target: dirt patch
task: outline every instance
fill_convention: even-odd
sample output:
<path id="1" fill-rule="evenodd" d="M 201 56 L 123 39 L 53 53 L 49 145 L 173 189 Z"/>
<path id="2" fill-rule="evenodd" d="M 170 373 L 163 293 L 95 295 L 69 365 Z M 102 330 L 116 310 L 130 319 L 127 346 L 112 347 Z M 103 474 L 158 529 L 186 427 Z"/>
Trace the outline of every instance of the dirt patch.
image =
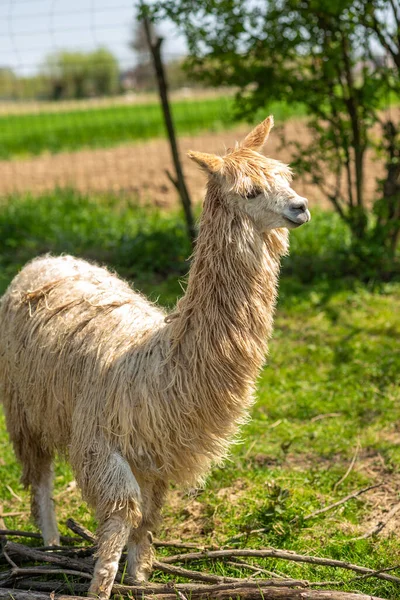
<path id="1" fill-rule="evenodd" d="M 162 207 L 177 207 L 177 193 L 166 174 L 166 170 L 173 172 L 168 141 L 160 139 L 136 144 L 127 144 L 107 149 L 84 150 L 10 161 L 0 161 L 0 196 L 12 193 L 30 192 L 37 194 L 59 187 L 70 187 L 85 192 L 111 192 L 137 195 L 142 202 L 150 202 Z M 185 156 L 188 150 L 193 149 L 200 151 L 220 153 L 240 139 L 248 132 L 249 127 L 242 125 L 231 130 L 215 133 L 206 133 L 196 136 L 183 136 L 179 141 L 187 183 L 194 202 L 203 199 L 206 178 L 196 165 Z M 293 120 L 275 128 L 272 133 L 266 149 L 268 155 L 287 163 L 291 162 L 291 151 L 287 148 L 281 148 L 283 138 L 292 141 L 302 140 L 306 145 L 310 140 L 310 134 L 302 120 Z M 294 187 L 298 193 L 308 198 L 312 206 L 318 205 L 331 206 L 317 187 L 307 182 L 302 177 L 296 177 Z M 366 167 L 367 178 L 366 187 L 366 196 L 371 198 L 375 190 L 375 181 L 381 167 L 368 156 Z M 330 179 L 327 175 L 328 184 Z"/>
<path id="2" fill-rule="evenodd" d="M 379 486 L 363 494 L 359 499 L 364 505 L 364 519 L 356 525 L 340 518 L 336 524 L 345 534 L 354 537 L 361 536 L 376 527 L 400 501 L 400 473 L 395 473 L 379 452 L 371 449 L 364 449 L 360 453 L 351 472 L 358 472 L 368 477 L 369 485 L 380 484 Z M 338 455 L 326 458 L 318 457 L 311 453 L 288 453 L 280 463 L 282 467 L 291 471 L 304 472 L 312 469 L 327 470 L 340 463 L 345 468 L 350 465 L 351 459 Z M 387 537 L 400 530 L 400 509 L 388 522 L 379 534 L 380 537 Z M 394 445 L 400 445 L 400 431 L 395 430 L 381 433 L 381 439 L 389 442 Z M 274 464 L 270 456 L 258 454 L 253 457 L 253 463 L 267 469 Z M 320 494 L 321 507 L 327 504 L 326 497 Z M 334 510 L 326 514 L 336 519 Z M 339 495 L 342 488 L 338 488 Z M 343 492 L 344 497 L 347 492 Z"/>
<path id="3" fill-rule="evenodd" d="M 380 486 L 369 491 L 363 497 L 366 504 L 366 514 L 364 519 L 359 528 L 358 535 L 362 535 L 367 532 L 373 529 L 380 521 L 385 519 L 390 510 L 400 502 L 400 474 L 393 472 L 387 465 L 383 456 L 377 452 L 371 453 L 366 452 L 361 457 L 357 470 L 367 473 L 373 482 L 382 484 Z M 380 537 L 387 537 L 400 530 L 400 510 L 388 522 L 379 534 Z M 400 443 L 399 435 L 396 443 Z"/>
<path id="4" fill-rule="evenodd" d="M 200 494 L 185 493 L 184 491 L 177 489 L 170 491 L 164 513 L 162 529 L 163 535 L 169 535 L 175 538 L 190 539 L 209 537 L 214 537 L 223 527 L 223 522 L 218 514 L 218 505 L 229 505 L 236 506 L 248 491 L 248 483 L 243 479 L 237 479 L 232 486 L 221 488 L 215 493 L 217 499 L 217 503 L 209 504 L 206 498 Z"/>
<path id="5" fill-rule="evenodd" d="M 182 539 L 203 536 L 208 528 L 209 520 L 207 513 L 207 505 L 203 502 L 196 499 L 196 497 L 178 490 L 174 490 L 169 493 L 167 503 L 167 514 L 164 516 L 162 528 L 163 534 L 170 535 L 176 538 Z"/>

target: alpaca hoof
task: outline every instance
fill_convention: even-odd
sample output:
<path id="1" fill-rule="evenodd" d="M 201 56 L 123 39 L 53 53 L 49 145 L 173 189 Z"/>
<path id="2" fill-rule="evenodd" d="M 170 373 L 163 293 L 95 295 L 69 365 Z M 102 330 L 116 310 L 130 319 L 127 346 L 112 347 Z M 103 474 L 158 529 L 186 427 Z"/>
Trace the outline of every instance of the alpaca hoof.
<path id="1" fill-rule="evenodd" d="M 98 600 L 108 600 L 110 596 L 110 594 L 106 594 L 105 592 L 93 592 L 89 590 L 87 596 L 88 594 L 88 597 L 97 599 Z"/>
<path id="2" fill-rule="evenodd" d="M 108 592 L 102 589 L 97 586 L 93 586 L 91 585 L 88 591 L 88 597 L 93 598 L 95 598 L 99 600 L 107 600 L 110 598 L 111 592 L 111 588 Z"/>
<path id="3" fill-rule="evenodd" d="M 131 575 L 131 579 L 133 579 L 135 583 L 145 583 L 148 581 L 149 577 L 149 573 L 143 571 L 139 571 L 132 577 Z"/>
<path id="4" fill-rule="evenodd" d="M 60 538 L 59 534 L 58 534 L 47 537 L 45 537 L 43 538 L 45 547 L 46 546 L 59 546 L 60 544 Z"/>
<path id="5" fill-rule="evenodd" d="M 123 581 L 124 582 L 122 583 L 127 585 L 132 586 L 140 584 L 144 584 L 148 582 L 148 577 L 141 577 L 140 574 L 134 577 L 130 575 L 125 576 Z"/>

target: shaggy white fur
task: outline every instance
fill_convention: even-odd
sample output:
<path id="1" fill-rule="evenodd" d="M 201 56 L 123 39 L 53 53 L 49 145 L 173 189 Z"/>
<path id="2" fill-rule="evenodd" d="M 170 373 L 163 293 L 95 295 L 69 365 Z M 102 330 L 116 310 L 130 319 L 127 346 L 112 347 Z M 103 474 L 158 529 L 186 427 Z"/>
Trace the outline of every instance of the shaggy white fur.
<path id="1" fill-rule="evenodd" d="M 128 542 L 128 572 L 135 580 L 145 579 L 151 570 L 153 555 L 148 531 L 156 528 L 169 481 L 193 485 L 207 473 L 211 463 L 220 461 L 251 406 L 255 381 L 264 360 L 271 331 L 281 255 L 288 251 L 287 228 L 309 221 L 308 205 L 291 189 L 289 168 L 258 153 L 273 124 L 269 117 L 224 158 L 195 152 L 190 156 L 211 174 L 186 293 L 169 316 L 104 268 L 67 256 L 38 258 L 27 265 L 13 281 L 2 300 L 0 311 L 0 385 L 10 437 L 23 468 L 23 483 L 32 488 L 32 509 L 48 545 L 59 541 L 51 498 L 52 460 L 56 451 L 68 456 L 85 499 L 95 508 L 99 520 L 98 557 L 90 592 L 106 599 L 110 595 L 122 548 Z"/>

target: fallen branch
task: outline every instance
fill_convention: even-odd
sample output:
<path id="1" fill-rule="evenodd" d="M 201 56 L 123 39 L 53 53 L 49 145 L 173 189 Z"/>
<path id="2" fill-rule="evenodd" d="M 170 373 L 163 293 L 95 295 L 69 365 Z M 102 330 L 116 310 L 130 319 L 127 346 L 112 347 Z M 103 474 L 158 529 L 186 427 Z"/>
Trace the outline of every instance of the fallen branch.
<path id="1" fill-rule="evenodd" d="M 238 591 L 233 588 L 217 591 L 211 591 L 207 592 L 201 589 L 191 593 L 191 598 L 198 600 L 227 600 L 232 597 L 239 598 L 243 598 L 247 600 L 364 600 L 384 600 L 384 599 L 369 595 L 336 591 L 319 590 L 287 589 L 276 587 L 253 587 L 249 588 L 243 588 Z M 45 593 L 0 588 L 0 600 L 49 600 L 49 595 Z M 158 600 L 176 600 L 177 592 L 171 587 L 168 593 L 157 595 Z M 87 600 L 86 597 L 57 594 L 53 596 L 54 600 Z M 131 590 L 132 596 L 138 599 L 149 600 L 153 597 L 145 594 L 143 588 L 139 593 Z M 117 588 L 112 592 L 117 593 L 121 593 Z M 120 588 L 125 586 L 117 586 Z"/>
<path id="2" fill-rule="evenodd" d="M 216 583 L 233 582 L 243 581 L 243 579 L 231 577 L 220 576 L 209 573 L 202 572 L 190 570 L 180 567 L 172 565 L 165 564 L 164 562 L 154 561 L 153 565 L 154 569 L 156 569 L 164 573 L 170 574 L 194 580 L 212 583 Z"/>
<path id="3" fill-rule="evenodd" d="M 67 569 L 71 569 L 88 573 L 93 573 L 93 560 L 90 564 L 82 560 L 76 560 L 72 558 L 58 555 L 58 554 L 36 550 L 23 545 L 11 542 L 7 542 L 4 549 L 10 556 L 19 556 L 27 560 L 38 562 L 44 562 L 54 564 Z"/>
<path id="4" fill-rule="evenodd" d="M 383 573 L 395 570 L 400 568 L 400 565 L 396 565 L 391 567 L 379 569 L 371 573 L 357 576 L 350 580 L 350 582 L 358 581 L 363 580 L 372 576 L 374 576 L 379 573 Z"/>
<path id="5" fill-rule="evenodd" d="M 76 570 L 68 569 L 46 568 L 47 567 L 37 566 L 39 567 L 19 568 L 21 567 L 13 568 L 8 574 L 6 581 L 14 579 L 28 576 L 47 575 L 51 574 L 74 575 L 91 580 L 92 574 Z M 1 584 L 4 586 L 4 583 Z"/>
<path id="6" fill-rule="evenodd" d="M 85 540 L 91 543 L 96 544 L 96 538 L 90 531 L 70 517 L 66 522 L 66 526 L 72 531 Z M 207 547 L 192 543 L 183 543 L 179 541 L 169 541 L 153 540 L 153 546 L 157 548 L 158 547 L 171 547 L 192 549 L 203 550 Z"/>
<path id="7" fill-rule="evenodd" d="M 12 589 L 0 588 L 0 600 L 49 600 L 49 594 L 39 592 L 31 591 L 24 591 Z M 59 600 L 87 600 L 87 598 L 82 596 L 62 595 L 55 595 L 51 598 Z"/>
<path id="8" fill-rule="evenodd" d="M 271 571 L 265 569 L 257 565 L 253 565 L 239 559 L 235 560 L 237 561 L 229 561 L 226 563 L 237 568 L 240 567 L 253 571 L 257 573 L 262 573 L 270 576 L 274 578 L 277 578 L 284 579 L 285 577 L 281 575 Z"/>
<path id="9" fill-rule="evenodd" d="M 315 423 L 315 422 L 328 418 L 333 418 L 342 416 L 342 413 L 337 412 L 334 412 L 330 413 L 326 413 L 317 415 L 310 420 L 311 423 Z"/>
<path id="10" fill-rule="evenodd" d="M 66 526 L 72 531 L 84 540 L 94 544 L 96 543 L 96 539 L 94 535 L 87 529 L 83 526 L 78 523 L 73 519 L 69 518 L 66 522 Z"/>
<path id="11" fill-rule="evenodd" d="M 271 549 L 256 550 L 242 549 L 207 551 L 195 553 L 188 553 L 166 557 L 163 560 L 164 563 L 186 562 L 194 560 L 203 560 L 207 558 L 215 559 L 222 558 L 245 557 L 273 558 L 297 562 L 345 569 L 364 574 L 368 573 L 372 574 L 375 570 L 338 560 L 297 554 L 293 552 L 280 550 L 271 548 Z M 399 584 L 400 578 L 392 575 L 381 574 L 375 574 L 376 577 Z"/>
<path id="12" fill-rule="evenodd" d="M 337 488 L 344 482 L 351 472 L 354 467 L 356 461 L 359 453 L 360 447 L 360 442 L 359 438 L 356 445 L 356 449 L 353 456 L 349 466 L 344 475 L 337 481 L 333 487 L 333 491 L 336 492 Z"/>
<path id="13" fill-rule="evenodd" d="M 208 550 L 193 544 L 197 551 L 168 556 L 154 563 L 154 569 L 174 576 L 188 579 L 189 583 L 156 583 L 129 585 L 121 585 L 123 574 L 118 571 L 112 593 L 128 596 L 136 600 L 213 600 L 228 600 L 233 597 L 250 600 L 384 600 L 357 593 L 326 589 L 345 585 L 343 581 L 325 581 L 313 582 L 276 575 L 259 565 L 244 562 L 246 557 L 277 559 L 350 570 L 358 574 L 349 581 L 373 577 L 399 584 L 400 578 L 387 572 L 398 567 L 375 570 L 338 560 L 298 554 L 293 552 L 271 548 L 261 550 L 241 549 Z M 35 548 L 8 541 L 3 537 L 3 555 L 1 559 L 0 584 L 0 600 L 48 600 L 50 591 L 52 600 L 80 600 L 81 596 L 72 595 L 76 593 L 86 593 L 93 571 L 95 546 L 80 548 L 47 547 Z M 236 559 L 233 566 L 254 572 L 250 577 L 229 577 L 207 572 L 192 570 L 173 563 L 185 563 L 208 559 Z M 92 533 L 69 518 L 68 527 L 80 537 L 71 539 L 75 542 L 83 540 L 93 543 L 95 539 Z M 1 530 L 6 534 L 37 538 L 41 535 L 13 530 Z M 159 546 L 167 545 L 188 548 L 188 544 L 171 542 L 160 542 Z M 43 581 L 37 578 L 43 576 L 47 579 L 52 575 L 61 578 L 56 581 Z M 269 579 L 255 578 L 261 574 L 273 576 Z M 65 579 L 69 575 L 77 579 L 77 583 Z M 354 497 L 367 490 L 363 490 L 349 496 Z"/>
<path id="14" fill-rule="evenodd" d="M 4 529 L 0 529 L 0 536 L 23 537 L 42 540 L 43 539 L 41 534 L 35 532 L 31 532 L 16 530 Z M 77 537 L 60 536 L 60 540 L 64 543 L 69 544 L 78 542 L 82 541 Z"/>
<path id="15" fill-rule="evenodd" d="M 188 542 L 189 543 L 184 543 L 177 541 L 164 541 L 156 539 L 153 539 L 153 546 L 157 548 L 158 547 L 170 547 L 186 549 L 196 549 L 202 551 L 208 549 L 212 549 L 212 547 L 197 544 Z"/>
<path id="16" fill-rule="evenodd" d="M 204 600 L 216 598 L 241 598 L 262 600 L 262 598 L 289 600 L 382 600 L 374 597 L 361 594 L 336 591 L 306 589 L 303 581 L 299 590 L 292 587 L 294 580 L 280 581 L 267 580 L 267 582 L 244 582 L 233 584 L 206 585 L 176 584 L 172 586 L 164 586 L 164 591 L 159 588 L 155 591 L 151 585 L 147 587 L 113 585 L 113 593 L 118 594 L 130 593 L 136 598 L 148 598 L 152 594 L 157 594 L 157 600 L 174 600 L 178 591 L 186 595 L 190 595 L 191 599 Z"/>
<path id="17" fill-rule="evenodd" d="M 70 584 L 66 582 L 65 578 L 57 580 L 53 580 L 39 581 L 36 579 L 23 578 L 25 579 L 18 579 L 13 582 L 14 589 L 29 590 L 37 592 L 49 592 L 71 594 L 71 588 Z M 85 583 L 74 583 L 72 585 L 74 593 L 81 594 L 81 593 L 86 595 L 89 588 L 89 582 Z M 71 598 L 70 594 L 68 597 Z"/>
<path id="18" fill-rule="evenodd" d="M 323 508 L 317 510 L 303 517 L 304 521 L 315 517 L 319 515 L 329 511 L 347 502 L 352 499 L 357 497 L 365 493 L 370 490 L 381 486 L 383 483 L 378 483 L 359 490 L 352 493 L 340 500 L 334 503 Z"/>

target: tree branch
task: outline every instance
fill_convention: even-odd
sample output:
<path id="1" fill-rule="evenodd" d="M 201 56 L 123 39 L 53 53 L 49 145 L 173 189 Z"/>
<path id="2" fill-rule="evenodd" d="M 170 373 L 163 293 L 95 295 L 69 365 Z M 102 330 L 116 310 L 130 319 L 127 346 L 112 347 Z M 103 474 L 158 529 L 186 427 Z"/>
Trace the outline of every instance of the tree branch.
<path id="1" fill-rule="evenodd" d="M 242 549 L 207 551 L 195 553 L 188 553 L 175 555 L 164 558 L 164 563 L 168 564 L 178 562 L 187 562 L 193 560 L 203 560 L 208 558 L 213 559 L 239 557 L 248 557 L 271 558 L 331 567 L 349 570 L 359 573 L 365 574 L 374 572 L 374 570 L 344 561 L 307 555 L 301 555 L 294 552 L 281 550 L 272 548 L 268 549 L 256 550 Z M 395 583 L 400 584 L 400 578 L 392 575 L 381 574 L 377 574 L 376 577 Z"/>

